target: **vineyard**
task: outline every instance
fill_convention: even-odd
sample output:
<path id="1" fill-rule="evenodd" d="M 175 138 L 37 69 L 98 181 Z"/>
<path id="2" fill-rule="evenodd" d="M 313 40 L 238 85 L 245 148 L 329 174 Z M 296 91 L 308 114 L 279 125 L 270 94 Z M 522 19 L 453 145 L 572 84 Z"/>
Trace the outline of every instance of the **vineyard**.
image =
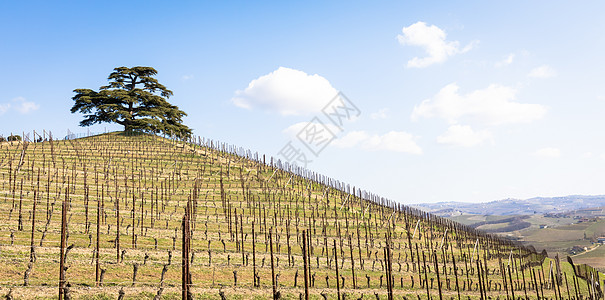
<path id="1" fill-rule="evenodd" d="M 411 299 L 543 299 L 602 299 L 603 275 L 586 266 L 573 266 L 572 260 L 556 257 L 551 259 L 533 249 L 400 204 L 330 178 L 280 162 L 247 150 L 199 138 L 184 141 L 144 134 L 111 133 L 77 139 L 55 140 L 45 133 L 41 142 L 15 141 L 0 143 L 0 264 L 0 296 L 15 299 L 179 299 Z"/>

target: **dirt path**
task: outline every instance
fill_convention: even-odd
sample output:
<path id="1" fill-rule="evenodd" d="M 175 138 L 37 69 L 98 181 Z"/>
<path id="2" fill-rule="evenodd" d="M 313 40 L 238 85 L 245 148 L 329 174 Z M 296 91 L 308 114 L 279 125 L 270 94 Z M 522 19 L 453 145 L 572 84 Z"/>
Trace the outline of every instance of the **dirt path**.
<path id="1" fill-rule="evenodd" d="M 601 244 L 597 244 L 596 246 L 589 249 L 584 252 L 574 255 L 570 256 L 572 257 L 574 257 L 578 256 L 583 255 L 592 251 L 598 248 Z"/>

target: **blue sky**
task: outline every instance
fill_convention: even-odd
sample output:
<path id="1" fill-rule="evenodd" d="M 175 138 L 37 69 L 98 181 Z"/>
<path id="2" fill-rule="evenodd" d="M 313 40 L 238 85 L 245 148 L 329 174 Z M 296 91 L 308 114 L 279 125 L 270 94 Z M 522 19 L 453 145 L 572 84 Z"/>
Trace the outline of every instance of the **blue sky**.
<path id="1" fill-rule="evenodd" d="M 31 2 L 3 1 L 0 10 L 0 134 L 46 129 L 58 136 L 71 132 L 118 130 L 122 127 L 106 123 L 88 128 L 77 127 L 82 115 L 69 113 L 74 88 L 99 89 L 115 66 L 152 66 L 158 70 L 158 80 L 175 93 L 169 100 L 189 114 L 184 121 L 198 135 L 231 143 L 286 160 L 278 154 L 288 144 L 311 160 L 308 168 L 403 203 L 450 201 L 482 202 L 511 197 L 522 198 L 576 194 L 605 194 L 601 178 L 605 178 L 605 57 L 605 3 L 596 0 L 577 3 L 558 1 L 447 1 L 439 2 L 385 1 L 370 3 L 360 1 L 236 2 L 209 4 L 193 1 L 175 4 L 155 1 L 101 2 Z M 339 90 L 359 109 L 359 116 L 349 118 L 337 129 L 321 111 Z M 298 136 L 314 117 L 327 124 L 333 139 L 315 156 Z"/>

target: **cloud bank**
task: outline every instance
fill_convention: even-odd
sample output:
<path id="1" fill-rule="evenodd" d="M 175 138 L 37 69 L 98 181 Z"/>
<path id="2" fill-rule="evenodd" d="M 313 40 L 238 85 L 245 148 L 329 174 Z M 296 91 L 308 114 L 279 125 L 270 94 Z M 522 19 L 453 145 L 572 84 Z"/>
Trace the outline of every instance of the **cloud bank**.
<path id="1" fill-rule="evenodd" d="M 405 153 L 414 154 L 418 155 L 423 153 L 421 147 L 415 142 L 416 138 L 412 135 L 406 132 L 400 131 L 391 131 L 382 135 L 376 134 L 370 134 L 365 131 L 353 131 L 336 140 L 331 145 L 342 148 L 349 148 L 360 147 L 361 149 L 373 151 L 385 151 Z"/>
<path id="2" fill-rule="evenodd" d="M 559 149 L 557 148 L 549 147 L 545 147 L 547 148 L 542 148 L 535 151 L 534 154 L 536 156 L 546 158 L 557 158 L 561 156 L 561 153 Z"/>
<path id="3" fill-rule="evenodd" d="M 532 69 L 528 75 L 528 77 L 535 78 L 540 78 L 542 79 L 556 77 L 557 73 L 555 69 L 547 65 L 542 65 L 542 66 Z"/>
<path id="4" fill-rule="evenodd" d="M 448 129 L 443 135 L 437 137 L 437 142 L 441 144 L 464 147 L 472 147 L 480 145 L 487 141 L 493 141 L 492 134 L 488 130 L 474 131 L 470 126 L 466 125 L 451 125 Z"/>
<path id="5" fill-rule="evenodd" d="M 8 102 L 0 103 L 0 115 L 10 111 L 10 110 L 14 110 L 22 114 L 27 114 L 40 108 L 40 106 L 34 102 L 28 101 L 22 97 L 17 97 Z"/>
<path id="6" fill-rule="evenodd" d="M 514 88 L 493 84 L 484 89 L 476 90 L 466 94 L 460 94 L 458 84 L 453 83 L 444 87 L 433 97 L 425 100 L 415 107 L 412 113 L 412 120 L 417 120 L 421 118 L 431 118 L 435 117 L 444 119 L 451 124 L 456 124 L 467 120 L 477 121 L 489 125 L 496 125 L 520 123 L 527 123 L 542 118 L 545 114 L 547 110 L 545 106 L 537 104 L 531 104 L 515 102 L 516 91 Z"/>
<path id="7" fill-rule="evenodd" d="M 406 45 L 415 46 L 423 48 L 426 53 L 426 57 L 415 57 L 407 62 L 407 67 L 412 68 L 422 68 L 427 67 L 433 64 L 445 62 L 450 57 L 456 54 L 469 52 L 478 41 L 474 41 L 461 49 L 459 41 L 446 41 L 446 32 L 434 25 L 429 26 L 424 22 L 418 22 L 406 27 L 402 27 L 402 33 L 396 37 L 401 45 Z"/>
<path id="8" fill-rule="evenodd" d="M 247 109 L 259 109 L 271 112 L 276 112 L 282 115 L 306 115 L 320 112 L 323 107 L 327 105 L 332 98 L 336 96 L 338 91 L 333 87 L 327 79 L 317 74 L 311 75 L 299 70 L 283 67 L 279 67 L 278 69 L 251 81 L 245 89 L 236 91 L 234 96 L 231 100 L 236 106 Z"/>

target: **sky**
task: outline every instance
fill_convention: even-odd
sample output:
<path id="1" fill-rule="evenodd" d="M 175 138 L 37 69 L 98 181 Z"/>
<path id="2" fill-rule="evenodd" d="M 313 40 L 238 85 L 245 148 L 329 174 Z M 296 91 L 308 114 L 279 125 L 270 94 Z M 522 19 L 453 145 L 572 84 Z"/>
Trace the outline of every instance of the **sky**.
<path id="1" fill-rule="evenodd" d="M 233 144 L 295 164 L 404 204 L 449 201 L 482 202 L 511 198 L 605 194 L 605 22 L 603 1 L 449 1 L 281 1 L 243 2 L 83 1 L 4 1 L 0 5 L 0 135 L 46 130 L 61 138 L 69 132 L 80 133 L 122 130 L 121 126 L 105 123 L 87 127 L 78 127 L 83 115 L 70 113 L 74 88 L 99 89 L 115 67 L 153 66 L 158 72 L 157 79 L 175 94 L 168 100 L 188 114 L 183 121 L 198 136 Z"/>

